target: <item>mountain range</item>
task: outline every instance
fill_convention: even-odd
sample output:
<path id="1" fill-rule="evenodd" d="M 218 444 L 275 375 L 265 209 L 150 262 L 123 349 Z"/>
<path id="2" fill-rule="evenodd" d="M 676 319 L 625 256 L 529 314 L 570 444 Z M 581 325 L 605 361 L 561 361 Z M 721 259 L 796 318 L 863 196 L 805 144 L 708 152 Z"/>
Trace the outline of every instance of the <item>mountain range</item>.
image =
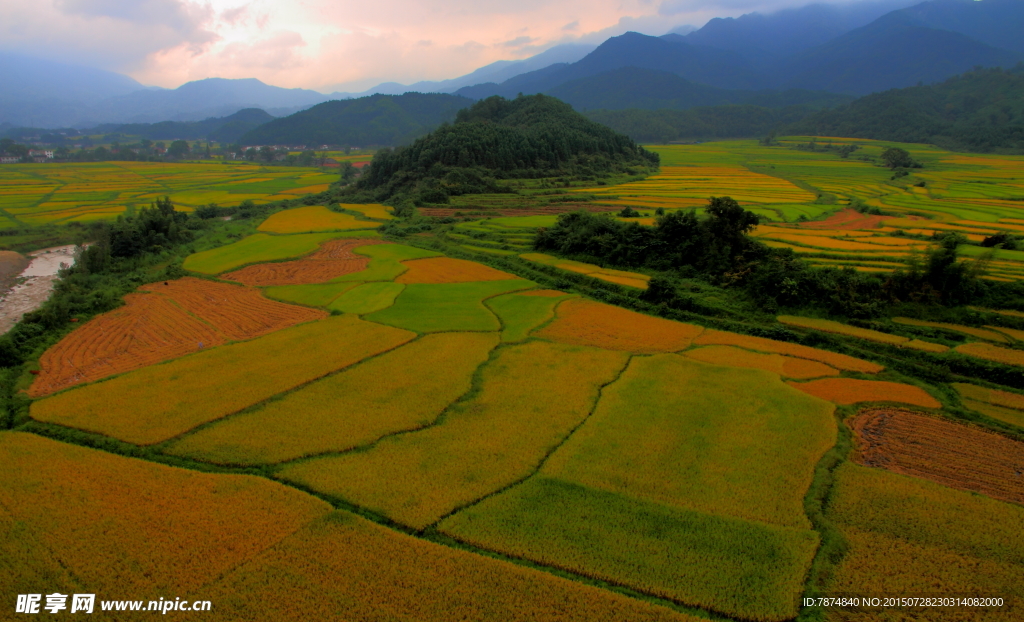
<path id="1" fill-rule="evenodd" d="M 921 84 L 933 84 L 976 67 L 1011 67 L 1024 60 L 1024 1 L 1018 0 L 933 0 L 908 6 L 910 0 L 887 0 L 835 5 L 816 4 L 766 15 L 753 13 L 736 18 L 713 19 L 700 29 L 650 36 L 632 32 L 610 38 L 597 47 L 581 44 L 560 45 L 522 61 L 499 61 L 456 79 L 407 85 L 385 83 L 363 93 L 322 93 L 305 89 L 283 89 L 253 79 L 231 80 L 215 78 L 191 82 L 174 89 L 147 88 L 127 76 L 0 52 L 0 124 L 40 127 L 88 127 L 100 124 L 188 122 L 227 117 L 242 109 L 259 108 L 279 118 L 327 101 L 412 91 L 450 93 L 473 100 L 492 96 L 543 93 L 562 98 L 580 109 L 688 109 L 697 106 L 735 104 L 777 108 L 794 105 L 822 108 L 848 103 L 853 97 Z"/>

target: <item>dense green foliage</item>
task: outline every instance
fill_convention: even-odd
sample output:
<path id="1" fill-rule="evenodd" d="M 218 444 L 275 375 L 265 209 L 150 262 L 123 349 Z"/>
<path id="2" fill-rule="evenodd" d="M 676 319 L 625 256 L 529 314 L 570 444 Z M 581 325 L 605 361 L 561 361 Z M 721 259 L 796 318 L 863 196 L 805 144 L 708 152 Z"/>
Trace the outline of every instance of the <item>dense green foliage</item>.
<path id="1" fill-rule="evenodd" d="M 585 113 L 587 117 L 629 136 L 636 141 L 648 143 L 666 143 L 679 140 L 726 138 L 737 138 L 762 136 L 781 126 L 798 122 L 815 111 L 808 106 L 791 106 L 775 109 L 746 104 L 742 105 L 723 105 L 691 108 L 686 110 L 665 109 L 653 110 L 634 109 L 618 110 L 592 110 Z"/>
<path id="2" fill-rule="evenodd" d="M 255 108 L 247 108 L 225 117 L 213 117 L 200 121 L 187 122 L 169 121 L 154 123 L 112 124 L 101 125 L 91 130 L 93 133 L 118 134 L 154 140 L 198 139 L 211 140 L 220 143 L 232 143 L 248 131 L 273 120 L 273 116 L 261 109 Z"/>
<path id="3" fill-rule="evenodd" d="M 269 122 L 244 134 L 238 141 L 243 145 L 291 144 L 362 146 L 393 146 L 405 144 L 427 133 L 443 122 L 452 120 L 458 110 L 471 104 L 471 100 L 458 96 L 443 94 L 407 93 L 403 95 L 375 95 L 356 99 L 328 101 L 286 117 Z"/>
<path id="4" fill-rule="evenodd" d="M 603 73 L 567 82 L 545 92 L 570 104 L 578 110 L 603 109 L 672 109 L 681 110 L 699 106 L 748 105 L 769 108 L 782 108 L 792 106 L 805 106 L 816 109 L 849 103 L 854 97 L 823 92 L 793 89 L 788 91 L 723 89 L 692 82 L 672 73 L 634 67 L 624 67 Z"/>
<path id="5" fill-rule="evenodd" d="M 986 152 L 993 151 L 1024 153 L 1024 63 L 1011 70 L 992 69 L 976 70 L 950 79 L 940 84 L 892 90 L 864 97 L 846 106 L 818 112 L 788 126 L 784 132 L 804 135 L 843 136 L 916 143 L 933 143 L 946 148 Z"/>
<path id="6" fill-rule="evenodd" d="M 447 203 L 449 196 L 473 193 L 504 191 L 496 179 L 552 177 L 568 177 L 591 180 L 608 175 L 652 170 L 658 166 L 658 156 L 645 150 L 630 139 L 575 112 L 570 106 L 551 97 L 537 95 L 509 100 L 494 96 L 459 112 L 454 124 L 446 124 L 405 148 L 381 151 L 376 154 L 367 173 L 355 185 L 354 191 L 369 191 L 378 200 L 386 200 L 400 194 L 409 194 L 419 203 Z"/>
<path id="7" fill-rule="evenodd" d="M 772 249 L 746 234 L 758 222 L 758 216 L 741 208 L 731 197 L 711 198 L 703 219 L 693 211 L 676 210 L 659 216 L 655 228 L 618 221 L 607 215 L 578 212 L 562 215 L 555 226 L 538 232 L 534 248 L 589 262 L 625 268 L 645 268 L 661 272 L 642 296 L 648 301 L 688 310 L 691 302 L 674 286 L 674 277 L 700 277 L 715 285 L 740 290 L 763 309 L 817 309 L 835 315 L 849 317 L 878 317 L 900 303 L 931 303 L 958 305 L 1011 295 L 1012 284 L 987 284 L 978 279 L 977 264 L 958 261 L 957 248 L 966 240 L 957 234 L 945 236 L 938 247 L 928 253 L 923 264 L 883 276 L 846 269 L 812 267 L 789 249 Z"/>

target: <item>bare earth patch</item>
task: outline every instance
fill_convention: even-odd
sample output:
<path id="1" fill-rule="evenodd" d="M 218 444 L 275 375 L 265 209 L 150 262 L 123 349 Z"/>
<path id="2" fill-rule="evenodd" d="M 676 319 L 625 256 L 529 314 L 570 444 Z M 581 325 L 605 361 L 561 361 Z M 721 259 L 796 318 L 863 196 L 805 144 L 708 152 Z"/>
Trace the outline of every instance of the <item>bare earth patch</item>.
<path id="1" fill-rule="evenodd" d="M 362 271 L 368 266 L 370 259 L 366 256 L 355 254 L 354 249 L 364 246 L 386 243 L 379 240 L 343 238 L 326 242 L 315 252 L 299 260 L 253 265 L 225 274 L 222 278 L 254 286 L 274 286 L 324 283 L 340 276 Z"/>

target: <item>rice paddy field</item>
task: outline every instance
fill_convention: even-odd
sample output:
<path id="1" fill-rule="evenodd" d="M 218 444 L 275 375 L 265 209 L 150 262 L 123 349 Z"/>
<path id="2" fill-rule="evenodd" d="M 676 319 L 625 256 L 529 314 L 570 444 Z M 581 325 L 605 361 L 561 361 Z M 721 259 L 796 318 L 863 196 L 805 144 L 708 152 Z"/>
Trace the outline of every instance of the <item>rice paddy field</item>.
<path id="1" fill-rule="evenodd" d="M 265 167 L 244 163 L 218 162 L 205 163 L 160 163 L 138 162 L 65 163 L 42 165 L 6 165 L 0 169 L 0 229 L 41 224 L 111 220 L 118 216 L 151 205 L 158 197 L 169 196 L 178 210 L 186 211 L 212 203 L 224 206 L 234 206 L 248 199 L 259 204 L 320 192 L 337 179 L 337 173 L 323 173 L 318 169 Z"/>
<path id="2" fill-rule="evenodd" d="M 550 274 L 575 274 L 637 297 L 651 277 L 531 252 L 532 235 L 558 218 L 553 214 L 491 217 L 454 223 L 441 245 L 429 236 L 387 237 L 373 229 L 390 214 L 381 206 L 341 206 L 341 212 L 313 205 L 276 212 L 252 235 L 187 257 L 184 277 L 138 287 L 120 307 L 78 325 L 45 351 L 21 383 L 24 415 L 0 441 L 0 589 L 6 594 L 97 591 L 99 598 L 179 596 L 213 601 L 212 619 L 474 620 L 570 621 L 1023 620 L 1022 610 L 874 611 L 804 607 L 802 597 L 846 594 L 1024 597 L 1024 400 L 1023 387 L 908 376 L 899 354 L 945 366 L 966 361 L 1012 371 L 1024 365 L 1019 317 L 988 309 L 978 326 L 893 317 L 870 325 L 787 315 L 776 320 L 803 343 L 773 339 L 783 332 L 730 333 L 711 318 L 673 321 L 592 299 Z M 730 195 L 771 220 L 757 234 L 773 244 L 803 248 L 815 262 L 891 270 L 931 243 L 924 232 L 979 222 L 978 232 L 1013 226 L 1014 190 L 999 191 L 1013 158 L 965 157 L 915 145 L 909 150 L 925 164 L 906 187 L 863 159 L 738 142 L 662 147 L 663 173 L 643 181 L 588 189 L 599 205 L 683 210 L 704 205 L 708 195 Z M 882 208 L 884 217 L 842 210 L 851 198 Z M 881 145 L 863 141 L 855 156 L 876 154 Z"/>

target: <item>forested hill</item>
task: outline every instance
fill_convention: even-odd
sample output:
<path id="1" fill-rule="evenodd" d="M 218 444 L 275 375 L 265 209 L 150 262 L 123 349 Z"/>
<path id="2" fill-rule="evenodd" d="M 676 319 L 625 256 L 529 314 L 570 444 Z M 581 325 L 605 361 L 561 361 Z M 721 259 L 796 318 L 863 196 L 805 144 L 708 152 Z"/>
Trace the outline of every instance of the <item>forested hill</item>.
<path id="1" fill-rule="evenodd" d="M 471 104 L 472 100 L 448 94 L 406 93 L 402 95 L 376 95 L 354 99 L 329 101 L 300 112 L 267 123 L 244 134 L 238 141 L 244 145 L 285 144 L 367 146 L 393 146 L 407 143 L 425 134 L 442 123 L 453 120 L 458 110 Z"/>
<path id="2" fill-rule="evenodd" d="M 1011 70 L 989 69 L 976 70 L 950 79 L 940 84 L 892 90 L 863 97 L 847 105 L 814 113 L 782 130 L 789 134 L 855 137 L 906 142 L 931 143 L 954 150 L 1024 152 L 1024 63 Z"/>
<path id="3" fill-rule="evenodd" d="M 567 176 L 591 180 L 616 174 L 632 174 L 658 168 L 658 156 L 645 150 L 628 137 L 586 118 L 561 101 L 543 94 L 507 100 L 495 95 L 459 112 L 454 124 L 446 124 L 406 148 L 379 151 L 354 191 L 371 192 L 378 201 L 404 193 L 418 202 L 445 203 L 449 196 L 467 193 L 500 191 L 495 179 L 554 177 Z"/>

